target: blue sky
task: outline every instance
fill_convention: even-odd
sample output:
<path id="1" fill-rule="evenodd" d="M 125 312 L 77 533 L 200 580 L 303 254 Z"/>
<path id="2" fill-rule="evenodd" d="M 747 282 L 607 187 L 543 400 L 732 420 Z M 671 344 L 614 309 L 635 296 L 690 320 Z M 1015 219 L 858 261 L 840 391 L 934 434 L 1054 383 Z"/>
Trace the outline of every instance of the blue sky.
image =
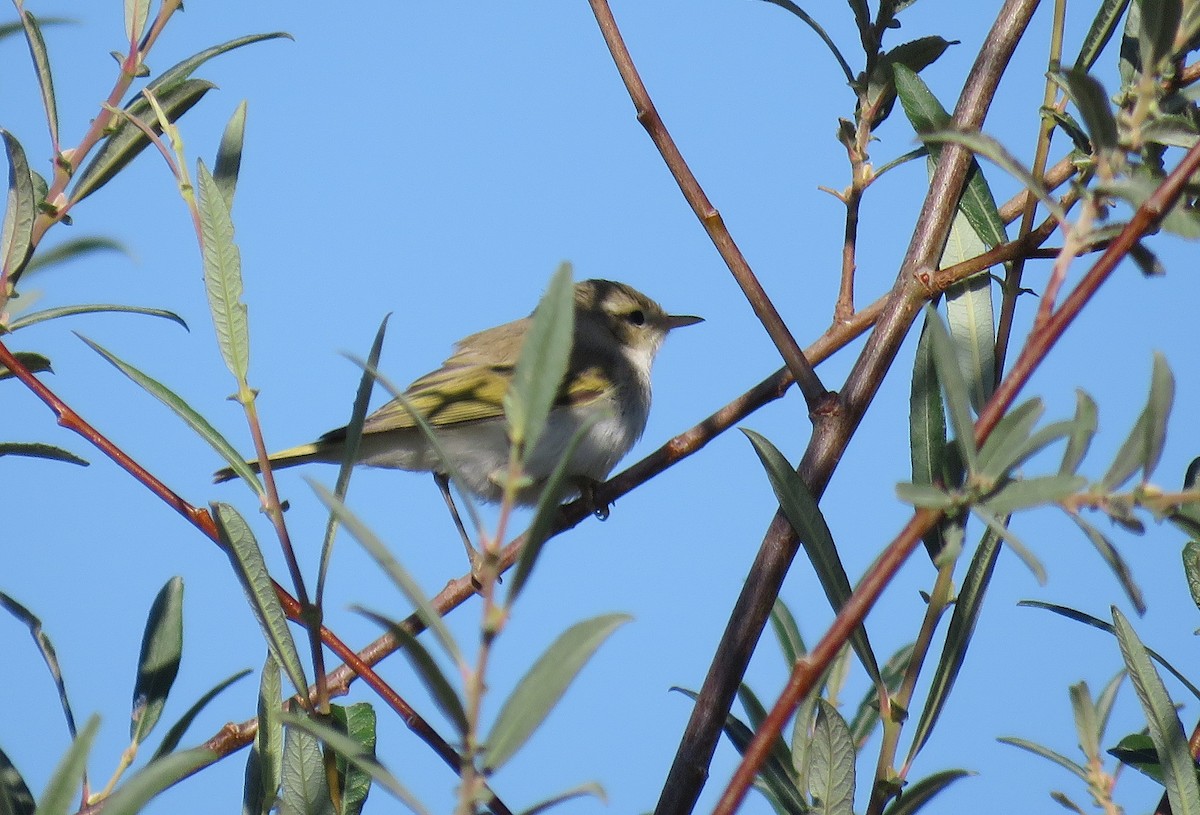
<path id="1" fill-rule="evenodd" d="M 656 364 L 654 411 L 630 462 L 702 419 L 779 367 L 778 357 L 641 129 L 585 3 L 308 5 L 303 3 L 193 3 L 172 22 L 149 62 L 156 72 L 209 45 L 249 33 L 285 30 L 296 40 L 262 43 L 218 59 L 200 73 L 220 86 L 181 122 L 187 155 L 212 160 L 223 124 L 241 99 L 250 100 L 246 148 L 235 212 L 251 321 L 252 375 L 270 447 L 288 447 L 345 422 L 359 374 L 342 352 L 365 354 L 380 319 L 393 313 L 381 368 L 402 383 L 436 367 L 459 336 L 528 313 L 559 261 L 570 260 L 578 277 L 609 277 L 633 284 L 674 312 L 704 315 L 708 322 L 670 337 Z M 639 812 L 652 809 L 691 705 L 670 686 L 697 688 L 774 508 L 766 478 L 743 434 L 731 432 L 617 503 L 608 522 L 589 521 L 553 542 L 497 649 L 491 711 L 541 649 L 572 622 L 611 610 L 633 613 L 494 786 L 514 809 L 589 779 L 604 783 L 611 803 L 573 802 L 562 812 Z M 835 63 L 808 28 L 766 2 L 616 2 L 614 12 L 660 113 L 793 333 L 806 344 L 828 327 L 837 286 L 842 208 L 818 186 L 844 187 L 848 171 L 833 128 L 854 102 Z M 57 443 L 94 461 L 90 468 L 4 457 L 6 564 L 0 586 L 39 614 L 57 647 L 77 713 L 105 719 L 90 766 L 95 781 L 106 779 L 122 748 L 143 619 L 157 589 L 174 574 L 186 579 L 185 659 L 168 720 L 219 679 L 262 662 L 263 643 L 222 554 L 134 482 L 63 430 L 30 395 L 10 382 L 2 391 L 7 439 Z M 206 445 L 70 334 L 80 331 L 174 388 L 240 446 L 251 447 L 212 336 L 191 223 L 162 161 L 147 153 L 47 240 L 97 233 L 121 239 L 134 256 L 101 255 L 26 281 L 43 306 L 110 301 L 168 308 L 183 314 L 192 331 L 146 318 L 108 315 L 48 323 L 14 336 L 13 345 L 52 357 L 51 388 L 189 501 L 233 501 L 269 541 L 268 527 L 245 487 L 209 483 L 219 461 Z M 1019 519 L 1015 528 L 1049 567 L 1045 587 L 1005 553 L 959 687 L 912 778 L 955 766 L 976 770 L 926 811 L 1008 812 L 1052 807 L 1050 789 L 1088 798 L 1064 771 L 994 740 L 1019 735 L 1077 757 L 1066 686 L 1085 678 L 1096 692 L 1121 665 L 1113 639 L 1014 603 L 1029 596 L 1107 616 L 1110 602 L 1129 610 L 1113 579 L 1068 519 L 1047 509 Z M 1172 488 L 1199 449 L 1191 319 L 1197 292 L 1193 246 L 1165 237 L 1155 242 L 1170 274 L 1147 281 L 1126 263 L 1029 385 L 1054 418 L 1069 416 L 1079 387 L 1100 402 L 1100 435 L 1083 471 L 1098 478 L 1142 407 L 1154 350 L 1164 351 L 1177 376 L 1176 410 L 1158 482 Z M 911 341 L 885 382 L 821 503 L 853 579 L 908 519 L 893 486 L 908 476 L 907 420 Z M 430 478 L 405 473 L 360 471 L 349 499 L 432 593 L 463 571 L 461 548 Z M 77 140 L 116 76 L 109 50 L 121 49 L 121 4 L 75 8 L 30 1 L 37 15 L 74 14 L 78 24 L 48 29 L 65 144 Z M 24 630 L 0 621 L 14 701 L 0 726 L 0 743 L 37 792 L 67 744 L 56 697 Z M 1148 596 L 1151 611 L 1135 624 L 1144 639 L 1189 674 L 1195 614 L 1179 566 L 1180 534 L 1152 524 L 1144 539 L 1111 532 Z M 874 185 L 864 206 L 858 282 L 860 306 L 890 287 L 923 193 L 925 166 L 914 161 Z M 1050 6 L 1040 10 L 985 128 L 1028 162 L 1033 148 Z M 906 12 L 891 44 L 931 33 L 962 41 L 922 76 L 950 108 L 988 20 L 948 0 L 922 0 Z M 350 644 L 366 643 L 377 631 L 345 608 L 355 602 L 401 616 L 405 603 L 348 537 L 340 538 L 330 577 L 328 622 Z M 0 42 L 5 84 L 3 121 L 41 168 L 49 155 L 27 53 L 19 39 Z M 877 652 L 886 656 L 913 637 L 934 572 L 918 553 L 867 621 Z M 435 811 L 449 811 L 454 776 L 398 723 L 384 715 L 379 755 Z M 243 755 L 164 795 L 150 812 L 205 812 L 239 805 Z M 311 576 L 325 520 L 298 470 L 281 475 L 290 529 Z M 804 403 L 795 392 L 745 421 L 797 460 L 810 433 Z M 812 642 L 832 617 L 809 566 L 798 560 L 782 592 Z M 190 744 L 254 712 L 254 680 L 245 680 L 211 706 L 190 733 Z M 771 701 L 787 675 L 769 637 L 753 661 L 748 682 Z M 878 165 L 913 148 L 912 132 L 898 112 L 881 130 L 871 156 Z M 844 3 L 809 8 L 849 55 L 856 41 Z M 1124 688 L 1106 747 L 1144 724 L 1130 687 Z M 711 807 L 737 761 L 723 742 L 698 812 Z M 439 722 L 407 668 L 392 659 L 382 673 Z M 1159 792 L 1131 774 L 1120 782 L 1130 808 L 1149 809 Z M 819 368 L 827 387 L 839 387 L 861 342 Z M 464 640 L 476 629 L 479 607 L 470 602 L 449 618 Z M 1068 52 L 1077 47 L 1089 10 L 1072 8 Z M 998 200 L 1015 193 L 1016 183 L 988 167 Z M 1034 300 L 1023 302 L 1015 338 L 1025 337 Z M 1197 706 L 1173 685 L 1189 729 Z M 1039 289 L 1047 266 L 1033 265 L 1026 283 Z M 767 804 L 753 793 L 743 812 L 767 813 Z M 846 698 L 856 701 L 867 685 L 854 675 Z M 306 472 L 332 483 L 332 467 Z"/>

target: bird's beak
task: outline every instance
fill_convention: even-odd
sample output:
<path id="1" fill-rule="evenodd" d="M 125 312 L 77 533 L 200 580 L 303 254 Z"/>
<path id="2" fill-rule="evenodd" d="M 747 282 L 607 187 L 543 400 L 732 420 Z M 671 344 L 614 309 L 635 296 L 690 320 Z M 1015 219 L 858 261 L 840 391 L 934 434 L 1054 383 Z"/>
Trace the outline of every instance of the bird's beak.
<path id="1" fill-rule="evenodd" d="M 704 318 L 695 316 L 683 315 L 668 315 L 666 321 L 667 328 L 671 330 L 682 327 L 693 325 L 704 321 Z"/>

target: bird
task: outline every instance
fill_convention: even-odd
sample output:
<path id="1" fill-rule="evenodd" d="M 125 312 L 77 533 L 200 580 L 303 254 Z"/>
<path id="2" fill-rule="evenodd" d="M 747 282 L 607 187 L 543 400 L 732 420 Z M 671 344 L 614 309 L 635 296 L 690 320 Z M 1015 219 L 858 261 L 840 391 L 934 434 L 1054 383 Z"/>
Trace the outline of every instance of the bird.
<path id="1" fill-rule="evenodd" d="M 574 284 L 574 329 L 568 367 L 541 435 L 524 461 L 524 476 L 514 498 L 519 505 L 536 505 L 548 480 L 577 430 L 586 427 L 564 470 L 577 495 L 590 495 L 590 488 L 603 481 L 644 433 L 651 404 L 651 367 L 662 342 L 671 330 L 704 321 L 698 316 L 668 314 L 658 303 L 625 283 L 591 278 Z M 532 315 L 461 338 L 441 367 L 415 380 L 404 392 L 404 400 L 394 399 L 365 417 L 356 464 L 433 473 L 466 541 L 466 536 L 447 487 L 453 474 L 456 486 L 487 502 L 501 501 L 510 464 L 510 446 L 503 403 L 523 344 L 533 320 Z M 314 462 L 341 463 L 348 430 L 343 426 L 322 435 L 315 441 L 269 455 L 274 470 Z M 447 465 L 414 420 L 409 407 L 418 412 L 432 428 L 451 466 Z M 232 468 L 223 468 L 214 475 L 218 483 L 235 477 Z M 256 471 L 257 461 L 246 461 Z"/>

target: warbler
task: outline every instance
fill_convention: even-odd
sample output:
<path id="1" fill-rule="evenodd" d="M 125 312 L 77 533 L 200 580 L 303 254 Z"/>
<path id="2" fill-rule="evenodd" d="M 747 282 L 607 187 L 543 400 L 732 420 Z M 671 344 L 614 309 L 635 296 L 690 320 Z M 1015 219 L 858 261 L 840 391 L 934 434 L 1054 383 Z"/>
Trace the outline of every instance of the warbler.
<path id="1" fill-rule="evenodd" d="M 572 454 L 565 473 L 579 492 L 604 479 L 644 432 L 651 403 L 651 365 L 665 337 L 673 329 L 701 322 L 700 317 L 667 314 L 659 304 L 626 284 L 596 278 L 576 283 L 573 343 L 568 368 L 540 439 L 525 462 L 525 481 L 515 497 L 520 504 L 534 504 L 578 428 L 589 427 Z M 488 502 L 502 499 L 511 450 L 502 403 L 533 315 L 470 335 L 460 341 L 442 367 L 412 382 L 403 395 L 432 427 L 463 488 Z M 399 398 L 385 404 L 365 418 L 357 462 L 368 466 L 432 472 L 458 521 L 447 488 L 448 469 Z M 268 457 L 276 469 L 312 462 L 341 463 L 346 437 L 345 426 L 326 433 L 315 442 L 280 451 Z M 231 468 L 216 472 L 218 483 L 234 477 Z"/>

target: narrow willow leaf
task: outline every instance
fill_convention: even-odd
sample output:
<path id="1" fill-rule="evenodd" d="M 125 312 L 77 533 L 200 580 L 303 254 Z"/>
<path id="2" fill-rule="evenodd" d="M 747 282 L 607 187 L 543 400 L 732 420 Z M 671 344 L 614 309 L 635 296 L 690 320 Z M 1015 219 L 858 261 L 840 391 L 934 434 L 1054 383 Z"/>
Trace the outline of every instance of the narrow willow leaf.
<path id="1" fill-rule="evenodd" d="M 416 614 L 439 642 L 456 665 L 464 665 L 465 661 L 457 644 L 449 630 L 427 596 L 410 574 L 391 553 L 381 539 L 325 487 L 309 479 L 309 484 L 323 504 L 331 511 L 383 570 L 414 607 Z"/>
<path id="2" fill-rule="evenodd" d="M 909 426 L 913 484 L 931 485 L 944 478 L 946 470 L 946 434 L 945 411 L 929 344 L 928 327 L 929 314 L 926 314 L 926 324 L 922 328 L 916 352 L 910 394 L 910 409 Z"/>
<path id="3" fill-rule="evenodd" d="M 85 167 L 74 175 L 70 199 L 76 204 L 107 183 L 151 143 L 145 133 L 130 122 L 129 117 L 149 122 L 154 133 L 161 133 L 161 126 L 153 115 L 148 102 L 139 94 L 114 120 L 110 134 Z M 217 86 L 211 82 L 199 79 L 187 79 L 173 86 L 160 89 L 149 86 L 169 122 L 175 122 L 200 101 L 207 92 Z"/>
<path id="4" fill-rule="evenodd" d="M 209 60 L 224 53 L 249 44 L 280 37 L 291 39 L 290 35 L 284 32 L 269 33 L 244 36 L 204 50 L 178 63 L 150 82 L 146 87 L 159 102 L 170 122 L 174 122 L 196 104 L 205 93 L 216 85 L 204 80 L 188 78 L 196 69 Z M 75 186 L 71 194 L 73 201 L 81 200 L 107 182 L 150 143 L 144 134 L 123 116 L 113 123 L 111 134 L 85 168 L 75 175 Z M 131 117 L 152 121 L 150 106 L 144 96 L 139 92 L 124 109 Z M 155 133 L 160 131 L 154 122 Z"/>
<path id="5" fill-rule="evenodd" d="M 38 21 L 30 11 L 24 11 L 21 15 L 21 19 L 40 88 L 52 145 L 59 145 L 59 124 L 56 99 L 46 44 Z"/>
<path id="6" fill-rule="evenodd" d="M 128 44 L 135 47 L 139 42 L 145 29 L 149 14 L 150 0 L 125 0 L 124 7 L 125 30 Z"/>
<path id="7" fill-rule="evenodd" d="M 1021 450 L 1031 435 L 1034 427 L 1045 411 L 1041 399 L 1033 398 L 1010 410 L 1000 419 L 980 450 L 978 463 L 980 476 L 989 481 L 998 480 L 1009 473 L 1017 452 Z"/>
<path id="8" fill-rule="evenodd" d="M 993 514 L 997 516 L 1009 515 L 1017 511 L 1041 505 L 1058 503 L 1083 490 L 1088 482 L 1083 476 L 1056 474 L 1054 475 L 1012 480 L 996 492 L 986 497 L 982 504 Z"/>
<path id="9" fill-rule="evenodd" d="M 142 641 L 133 696 L 130 736 L 133 743 L 141 744 L 157 724 L 178 671 L 183 649 L 183 579 L 177 575 L 166 583 L 155 598 L 148 616 Z"/>
<path id="10" fill-rule="evenodd" d="M 1086 73 L 1093 67 L 1098 57 L 1113 35 L 1128 5 L 1130 0 L 1103 0 L 1088 30 L 1073 67 L 1078 71 Z"/>
<path id="11" fill-rule="evenodd" d="M 1157 73 L 1161 61 L 1172 55 L 1175 37 L 1180 25 L 1182 13 L 1182 3 L 1178 0 L 1140 0 L 1140 29 L 1138 42 L 1143 70 L 1147 73 Z"/>
<path id="12" fill-rule="evenodd" d="M 76 723 L 55 649 L 49 637 L 45 632 L 41 620 L 27 608 L 5 593 L 0 591 L 0 605 L 27 627 L 34 640 L 55 684 L 70 736 L 75 739 L 77 733 Z"/>
<path id="13" fill-rule="evenodd" d="M 1098 426 L 1098 412 L 1096 403 L 1086 392 L 1076 389 L 1076 410 L 1072 423 L 1072 428 L 1060 468 L 1060 473 L 1074 473 L 1078 468 L 1089 448 Z"/>
<path id="14" fill-rule="evenodd" d="M 2 226 L 0 230 L 0 259 L 4 273 L 10 276 L 18 276 L 26 264 L 31 248 L 33 224 L 37 214 L 37 201 L 32 177 L 25 152 L 15 137 L 6 130 L 0 129 L 0 136 L 3 140 L 9 167 L 7 202 Z"/>
<path id="15" fill-rule="evenodd" d="M 1014 472 L 1027 461 L 1035 455 L 1061 439 L 1069 439 L 1074 429 L 1074 421 L 1064 420 L 1050 423 L 1032 433 L 1023 444 L 1012 449 L 1006 459 L 1006 472 Z"/>
<path id="16" fill-rule="evenodd" d="M 770 3 L 786 10 L 795 15 L 812 29 L 827 47 L 843 71 L 848 83 L 854 83 L 854 73 L 833 40 L 820 24 L 792 0 L 765 0 Z"/>
<path id="17" fill-rule="evenodd" d="M 484 764 L 488 771 L 498 769 L 520 749 L 561 698 L 571 682 L 597 649 L 616 628 L 633 619 L 627 614 L 607 614 L 580 622 L 567 629 L 542 655 L 524 676 L 502 706 L 486 741 Z"/>
<path id="18" fill-rule="evenodd" d="M 213 751 L 199 747 L 175 753 L 156 759 L 129 778 L 105 801 L 103 811 L 108 815 L 134 815 L 144 809 L 147 803 L 157 795 L 200 769 L 216 762 L 220 757 Z"/>
<path id="19" fill-rule="evenodd" d="M 849 725 L 853 744 L 856 750 L 860 750 L 873 732 L 880 718 L 879 705 L 879 690 L 872 686 L 864 694 Z M 895 694 L 899 689 L 915 649 L 915 643 L 909 643 L 895 652 L 881 668 L 881 676 L 884 686 L 890 694 Z"/>
<path id="20" fill-rule="evenodd" d="M 304 717 L 286 711 L 280 714 L 285 727 L 280 801 L 279 810 L 280 815 L 335 815 L 332 803 L 319 742 L 313 731 L 318 726 Z M 322 725 L 322 730 L 342 738 L 348 738 L 329 727 Z M 358 751 L 358 746 L 354 745 L 352 752 Z"/>
<path id="21" fill-rule="evenodd" d="M 468 729 L 468 723 L 464 704 L 450 680 L 427 649 L 402 625 L 384 616 L 357 606 L 357 611 L 383 627 L 400 643 L 402 651 L 437 707 L 453 725 L 459 737 L 463 739 Z"/>
<path id="22" fill-rule="evenodd" d="M 798 815 L 809 811 L 809 807 L 801 791 L 793 781 L 796 772 L 790 767 L 779 764 L 776 754 L 770 753 L 764 762 L 758 778 L 760 791 L 776 805 L 780 806 L 787 815 Z M 731 713 L 727 713 L 723 727 L 723 732 L 740 755 L 744 755 L 754 736 L 754 730 Z M 675 686 L 670 689 L 683 694 L 694 701 L 698 700 L 698 693 Z"/>
<path id="23" fill-rule="evenodd" d="M 367 702 L 358 702 L 347 706 L 331 705 L 331 712 L 338 731 L 346 734 L 359 748 L 360 753 L 374 757 L 377 738 L 377 724 L 374 708 Z M 371 774 L 349 761 L 342 755 L 337 756 L 337 769 L 339 776 L 343 779 L 342 804 L 338 815 L 359 815 L 369 794 L 372 778 Z"/>
<path id="24" fill-rule="evenodd" d="M 1122 670 L 1116 673 L 1097 697 L 1096 703 L 1098 722 L 1098 729 L 1102 736 L 1106 731 L 1116 698 L 1117 693 L 1126 675 L 1126 671 Z"/>
<path id="25" fill-rule="evenodd" d="M 788 607 L 780 598 L 776 598 L 770 616 L 771 625 L 779 642 L 786 666 L 790 670 L 795 663 L 807 653 L 807 649 L 794 617 Z"/>
<path id="26" fill-rule="evenodd" d="M 906 763 L 911 763 L 928 740 L 950 695 L 966 657 L 1001 548 L 999 536 L 989 530 L 983 537 L 972 558 L 954 606 L 943 646 L 919 720 L 913 733 L 912 743 Z"/>
<path id="27" fill-rule="evenodd" d="M 36 815 L 66 815 L 74 810 L 72 806 L 77 791 L 86 772 L 86 763 L 91 746 L 99 728 L 100 720 L 98 716 L 94 715 L 88 719 L 83 728 L 73 740 L 72 745 L 56 766 L 39 800 Z"/>
<path id="28" fill-rule="evenodd" d="M 284 806 L 283 812 L 287 812 L 289 777 L 294 790 L 302 784 L 316 786 L 316 780 L 308 776 L 313 755 L 316 761 L 315 769 L 321 778 L 320 786 L 324 786 L 324 774 L 320 762 L 320 752 L 317 746 L 317 739 L 325 743 L 340 756 L 370 775 L 374 781 L 419 815 L 424 815 L 428 812 L 413 795 L 375 758 L 374 754 L 353 738 L 329 726 L 292 712 L 282 712 L 281 717 L 287 728 L 286 743 L 296 742 L 297 746 L 292 750 L 293 760 L 288 759 L 289 748 L 285 745 Z"/>
<path id="29" fill-rule="evenodd" d="M 1148 481 L 1159 463 L 1166 440 L 1167 425 L 1174 398 L 1175 388 L 1174 377 L 1164 356 L 1159 352 L 1155 352 L 1154 357 L 1150 392 L 1146 406 L 1146 420 L 1145 427 L 1147 435 L 1145 460 L 1143 470 L 1143 480 Z"/>
<path id="30" fill-rule="evenodd" d="M 1054 604 L 1031 600 L 1023 600 L 1018 603 L 1019 606 L 1037 608 L 1050 611 L 1070 619 L 1098 629 L 1110 634 L 1115 634 L 1115 629 L 1111 624 L 1078 610 Z M 1188 690 L 1195 698 L 1200 699 L 1200 689 L 1163 657 L 1152 649 L 1146 648 L 1147 653 Z"/>
<path id="31" fill-rule="evenodd" d="M 228 201 L 202 160 L 197 162 L 197 177 L 205 284 L 220 350 L 227 366 L 239 383 L 245 382 L 248 375 L 249 359 L 249 338 L 246 306 L 241 300 L 243 291 L 240 252 L 234 240 L 234 230 Z"/>
<path id="32" fill-rule="evenodd" d="M 0 749 L 0 811 L 6 815 L 34 815 L 36 807 L 36 801 L 24 780 L 15 766 L 6 754 Z"/>
<path id="33" fill-rule="evenodd" d="M 1152 739 L 1146 733 L 1138 733 L 1129 735 L 1121 739 L 1117 746 L 1107 751 L 1111 755 L 1116 758 L 1122 763 L 1137 770 L 1161 785 L 1165 784 L 1162 765 Z"/>
<path id="34" fill-rule="evenodd" d="M 945 511 L 953 510 L 958 502 L 958 498 L 935 486 L 901 482 L 896 485 L 897 497 L 902 501 L 919 508 L 935 509 Z"/>
<path id="35" fill-rule="evenodd" d="M 835 708 L 821 698 L 818 702 L 816 722 L 811 750 L 812 769 L 809 781 L 815 811 L 825 815 L 853 815 L 853 799 L 855 779 L 855 754 L 847 725 Z"/>
<path id="36" fill-rule="evenodd" d="M 950 45 L 957 44 L 938 36 L 928 36 L 904 43 L 886 52 L 876 61 L 866 88 L 867 104 L 875 111 L 871 121 L 875 128 L 890 115 L 896 98 L 893 68 L 899 64 L 918 74 L 938 59 Z"/>
<path id="37" fill-rule="evenodd" d="M 190 726 L 195 719 L 212 700 L 232 684 L 251 673 L 251 669 L 243 669 L 220 682 L 200 697 L 168 730 L 151 760 L 155 760 L 174 751 Z"/>
<path id="38" fill-rule="evenodd" d="M 1131 246 L 1129 252 L 1130 259 L 1134 262 L 1145 277 L 1160 277 L 1166 275 L 1166 267 L 1154 252 L 1149 249 L 1144 243 L 1138 242 Z"/>
<path id="39" fill-rule="evenodd" d="M 551 796 L 526 809 L 521 811 L 520 815 L 541 815 L 559 805 L 568 801 L 584 797 L 596 797 L 601 803 L 608 804 L 607 797 L 603 788 L 597 782 L 589 782 Z"/>
<path id="40" fill-rule="evenodd" d="M 390 314 L 383 318 L 373 340 L 352 406 L 350 418 L 345 430 L 342 458 L 334 488 L 334 495 L 344 502 L 352 472 L 359 459 L 363 427 L 375 381 L 373 373 L 377 368 Z M 319 564 L 315 602 L 318 607 L 322 604 L 327 576 L 338 526 L 337 516 L 330 512 L 326 525 Z M 231 190 L 228 200 L 233 200 Z"/>
<path id="41" fill-rule="evenodd" d="M 767 710 L 750 687 L 743 682 L 739 686 L 737 693 L 740 701 L 746 713 L 749 725 L 755 733 L 760 729 L 768 714 Z M 790 785 L 794 787 L 798 785 L 799 780 L 791 766 L 791 751 L 781 735 L 777 735 L 773 742 L 771 752 L 775 761 L 788 775 Z"/>
<path id="42" fill-rule="evenodd" d="M 273 581 L 268 571 L 261 551 L 248 525 L 232 506 L 224 503 L 213 503 L 211 507 L 222 545 L 246 594 L 253 612 L 261 627 L 269 649 L 291 681 L 297 693 L 306 698 L 308 685 L 298 653 Z"/>
<path id="43" fill-rule="evenodd" d="M 1076 513 L 1068 513 L 1095 548 L 1113 573 L 1139 614 L 1144 614 L 1146 610 L 1145 600 L 1139 586 L 1134 582 L 1131 570 L 1114 545 L 1097 529 Z"/>
<path id="44" fill-rule="evenodd" d="M 112 238 L 101 236 L 85 236 L 67 240 L 49 248 L 40 247 L 35 255 L 31 258 L 24 271 L 26 277 L 36 272 L 92 253 L 104 251 L 113 251 L 122 253 L 129 257 L 134 257 L 129 249 L 122 243 Z"/>
<path id="45" fill-rule="evenodd" d="M 977 451 L 974 434 L 974 426 L 971 419 L 968 387 L 958 363 L 956 348 L 941 318 L 931 306 L 925 306 L 930 340 L 930 348 L 939 383 L 942 387 L 951 423 L 955 433 L 955 441 L 968 472 L 973 474 L 976 470 Z"/>
<path id="46" fill-rule="evenodd" d="M 763 465 L 781 508 L 802 543 L 835 614 L 845 605 L 852 592 L 850 584 L 831 534 L 817 503 L 802 480 L 777 448 L 766 438 L 751 430 L 741 428 L 753 446 Z M 864 626 L 858 625 L 850 637 L 850 642 L 872 682 L 879 683 L 879 669 Z"/>
<path id="47" fill-rule="evenodd" d="M 243 791 L 242 815 L 270 815 L 277 802 L 280 789 L 282 770 L 283 734 L 280 718 L 282 699 L 281 679 L 278 664 L 268 651 L 261 675 L 257 706 L 258 727 L 247 761 Z"/>
<path id="48" fill-rule="evenodd" d="M 39 443 L 0 442 L 0 457 L 11 455 L 52 460 L 84 466 L 90 466 L 88 461 L 66 450 L 49 444 Z"/>
<path id="49" fill-rule="evenodd" d="M 972 512 L 978 516 L 993 532 L 1001 537 L 1029 569 L 1040 584 L 1044 585 L 1046 581 L 1046 572 L 1040 561 L 1009 529 L 1006 522 L 983 506 L 976 505 L 972 507 Z"/>
<path id="50" fill-rule="evenodd" d="M 947 288 L 945 302 L 948 326 L 955 345 L 959 364 L 967 383 L 972 407 L 978 414 L 995 389 L 995 353 L 994 314 L 992 298 L 992 276 L 985 271 Z M 963 260 L 982 254 L 985 248 L 960 212 L 956 214 L 941 262 L 943 268 L 958 262 L 955 257 Z"/>
<path id="51" fill-rule="evenodd" d="M 953 769 L 939 772 L 926 777 L 905 787 L 903 794 L 892 801 L 884 811 L 884 815 L 913 815 L 938 794 L 959 779 L 975 775 L 975 772 L 961 769 Z"/>
<path id="52" fill-rule="evenodd" d="M 144 307 L 109 304 L 82 304 L 80 305 L 52 308 L 29 313 L 13 320 L 8 329 L 14 331 L 41 322 L 62 317 L 96 313 L 129 313 L 164 318 L 176 323 L 189 331 L 185 321 L 176 313 L 168 310 Z"/>
<path id="53" fill-rule="evenodd" d="M 1185 544 L 1182 554 L 1184 568 L 1190 594 L 1195 604 L 1200 608 L 1200 541 L 1192 540 Z"/>
<path id="54" fill-rule="evenodd" d="M 503 398 L 504 410 L 512 443 L 525 461 L 533 452 L 567 372 L 574 328 L 574 290 L 571 265 L 563 262 L 552 277 L 546 292 L 535 310 L 529 332 L 522 344 L 512 381 Z"/>
<path id="55" fill-rule="evenodd" d="M 1101 83 L 1091 75 L 1077 70 L 1068 70 L 1060 74 L 1065 88 L 1081 114 L 1093 144 L 1097 151 L 1112 150 L 1119 148 L 1119 140 L 1117 126 L 1108 95 Z"/>
<path id="56" fill-rule="evenodd" d="M 569 465 L 578 447 L 600 419 L 601 414 L 594 414 L 585 419 L 569 440 L 540 494 L 533 520 L 528 530 L 517 562 L 506 604 L 511 607 L 527 583 L 543 547 L 553 534 L 553 525 L 558 516 L 563 495 L 567 485 Z"/>
<path id="57" fill-rule="evenodd" d="M 238 475 L 251 485 L 261 497 L 265 490 L 254 473 L 233 446 L 205 419 L 179 396 L 161 383 L 143 373 L 93 341 L 81 335 L 76 335 L 111 364 L 174 412 L 222 457 Z"/>
<path id="58" fill-rule="evenodd" d="M 232 209 L 241 162 L 243 149 L 247 102 L 243 100 L 236 109 L 227 124 L 222 136 L 213 170 L 213 177 L 224 196 L 230 209 Z"/>
<path id="59" fill-rule="evenodd" d="M 1200 815 L 1200 785 L 1197 781 L 1195 762 L 1191 754 L 1187 738 L 1173 703 L 1145 648 L 1123 614 L 1114 606 L 1112 610 L 1114 626 L 1125 664 L 1147 719 L 1150 736 L 1154 743 L 1161 763 L 1167 795 L 1174 815 Z"/>
<path id="60" fill-rule="evenodd" d="M 1085 680 L 1069 686 L 1069 695 L 1072 707 L 1074 720 L 1080 747 L 1090 762 L 1100 763 L 1100 741 L 1103 735 L 1100 731 L 1098 713 Z"/>
<path id="61" fill-rule="evenodd" d="M 53 372 L 50 359 L 38 353 L 17 351 L 12 353 L 22 365 L 32 373 Z M 0 381 L 15 377 L 15 373 L 5 366 L 0 364 Z"/>
<path id="62" fill-rule="evenodd" d="M 918 133 L 942 129 L 950 124 L 950 116 L 926 85 L 915 72 L 902 65 L 895 65 L 894 72 L 897 92 L 906 116 Z"/>
<path id="63" fill-rule="evenodd" d="M 1088 779 L 1088 774 L 1086 768 L 1057 752 L 1041 745 L 1024 739 L 1013 737 L 999 737 L 997 741 L 1017 747 L 1044 758 L 1066 769 L 1077 776 L 1086 783 Z"/>

